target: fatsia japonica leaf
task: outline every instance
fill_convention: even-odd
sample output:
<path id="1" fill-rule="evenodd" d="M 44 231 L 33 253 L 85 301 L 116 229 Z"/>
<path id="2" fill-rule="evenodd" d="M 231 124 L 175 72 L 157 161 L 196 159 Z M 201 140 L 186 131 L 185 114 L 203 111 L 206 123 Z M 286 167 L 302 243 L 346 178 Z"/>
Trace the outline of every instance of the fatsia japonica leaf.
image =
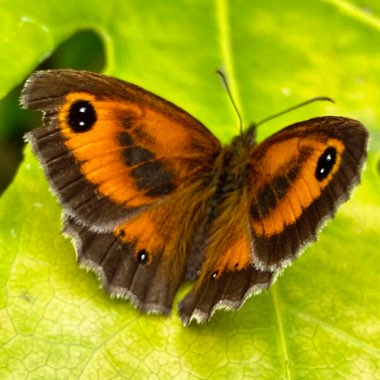
<path id="1" fill-rule="evenodd" d="M 341 378 L 380 378 L 380 308 L 378 239 L 380 231 L 379 154 L 380 148 L 378 83 L 380 78 L 380 66 L 373 52 L 379 38 L 377 7 L 362 9 L 353 3 L 326 1 L 312 3 L 307 1 L 289 2 L 274 1 L 156 2 L 149 5 L 138 1 L 37 2 L 3 2 L 0 8 L 1 64 L 0 94 L 4 95 L 21 82 L 68 37 L 83 29 L 93 29 L 101 36 L 105 49 L 106 73 L 135 83 L 179 105 L 204 123 L 225 143 L 239 132 L 239 125 L 230 101 L 215 72 L 219 67 L 224 70 L 245 124 L 260 119 L 301 101 L 319 95 L 328 95 L 335 99 L 337 105 L 318 103 L 296 111 L 261 126 L 258 132 L 259 140 L 288 124 L 319 115 L 335 114 L 359 119 L 370 131 L 369 157 L 360 187 L 323 231 L 318 241 L 288 269 L 270 290 L 252 298 L 237 312 L 218 312 L 208 324 L 183 327 L 176 312 L 177 301 L 190 289 L 187 285 L 180 289 L 171 315 L 167 317 L 140 314 L 127 301 L 111 299 L 100 286 L 96 276 L 78 267 L 72 244 L 60 234 L 60 208 L 49 190 L 41 169 L 28 148 L 17 176 L 0 200 L 0 378 L 170 378 Z M 71 53 L 80 57 L 88 53 L 74 49 Z"/>

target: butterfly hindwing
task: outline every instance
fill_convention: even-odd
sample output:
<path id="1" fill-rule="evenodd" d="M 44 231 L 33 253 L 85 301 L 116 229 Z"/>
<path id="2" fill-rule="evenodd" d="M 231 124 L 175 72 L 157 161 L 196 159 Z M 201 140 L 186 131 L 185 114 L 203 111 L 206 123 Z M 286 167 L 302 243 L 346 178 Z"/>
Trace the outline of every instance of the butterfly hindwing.
<path id="1" fill-rule="evenodd" d="M 250 227 L 247 209 L 247 200 L 245 184 L 246 177 L 233 164 L 224 166 L 223 171 L 218 177 L 222 179 L 216 187 L 213 196 L 208 217 L 207 227 L 203 232 L 203 245 L 200 249 L 202 253 L 200 269 L 193 287 L 181 302 L 179 306 L 180 318 L 184 324 L 189 324 L 192 320 L 203 322 L 208 321 L 217 309 L 238 309 L 250 295 L 255 294 L 269 287 L 275 277 L 275 272 L 257 270 L 253 265 L 252 239 L 249 232 Z"/>
<path id="2" fill-rule="evenodd" d="M 268 289 L 275 277 L 275 272 L 257 270 L 252 265 L 240 270 L 229 271 L 227 270 L 221 273 L 219 277 L 214 279 L 212 277 L 204 278 L 195 284 L 193 289 L 190 292 L 181 302 L 179 306 L 179 312 L 182 322 L 186 325 L 190 323 L 194 320 L 200 323 L 208 321 L 217 309 L 234 310 L 239 309 L 243 304 L 251 295 L 259 293 L 263 290 Z"/>
<path id="3" fill-rule="evenodd" d="M 197 232 L 199 226 L 204 218 L 211 194 L 203 189 L 204 179 L 195 182 L 158 205 L 154 205 L 117 226 L 110 232 L 95 232 L 75 222 L 73 218 L 66 217 L 64 232 L 72 238 L 76 248 L 78 261 L 81 265 L 94 271 L 100 276 L 104 288 L 113 296 L 129 299 L 139 309 L 144 312 L 169 314 L 173 299 L 179 287 L 185 280 L 187 272 L 188 252 Z"/>
<path id="4" fill-rule="evenodd" d="M 44 127 L 30 132 L 26 137 L 42 163 L 53 190 L 58 196 L 67 214 L 79 222 L 96 231 L 108 231 L 137 212 L 165 198 L 192 182 L 199 172 L 211 171 L 213 163 L 220 150 L 220 143 L 201 123 L 174 105 L 136 86 L 120 80 L 93 73 L 69 70 L 50 70 L 35 73 L 27 82 L 23 92 L 22 100 L 24 107 L 44 112 Z"/>
<path id="5" fill-rule="evenodd" d="M 175 259 L 175 256 L 164 256 L 162 250 L 156 252 L 148 259 L 148 253 L 142 250 L 138 251 L 132 242 L 125 243 L 116 235 L 112 232 L 105 232 L 97 233 L 75 223 L 72 219 L 68 218 L 65 223 L 64 232 L 72 238 L 78 255 L 78 262 L 84 267 L 95 271 L 101 279 L 103 287 L 113 296 L 120 298 L 127 298 L 140 310 L 146 312 L 168 314 L 171 309 L 173 298 L 183 277 L 180 266 L 174 274 L 171 270 L 171 259 Z"/>

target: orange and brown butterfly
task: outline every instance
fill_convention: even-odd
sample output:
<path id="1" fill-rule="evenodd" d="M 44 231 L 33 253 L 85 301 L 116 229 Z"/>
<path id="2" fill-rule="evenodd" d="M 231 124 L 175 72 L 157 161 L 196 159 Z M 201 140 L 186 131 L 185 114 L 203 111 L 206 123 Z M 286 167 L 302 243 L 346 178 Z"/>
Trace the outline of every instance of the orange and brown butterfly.
<path id="1" fill-rule="evenodd" d="M 176 291 L 186 280 L 194 281 L 193 288 L 179 304 L 179 315 L 185 325 L 193 321 L 206 322 L 217 309 L 238 309 L 249 296 L 269 287 L 284 267 L 297 257 L 307 244 L 315 239 L 318 231 L 348 197 L 353 186 L 358 183 L 366 152 L 368 133 L 360 122 L 348 118 L 332 116 L 315 118 L 288 126 L 260 143 L 255 142 L 255 125 L 250 126 L 225 146 L 201 123 L 177 106 L 137 86 L 111 77 L 83 71 L 65 70 L 50 70 L 34 73 L 26 83 L 22 96 L 22 103 L 25 108 L 43 111 L 44 126 L 29 133 L 26 137 L 41 162 L 52 189 L 63 207 L 65 233 L 72 238 L 80 264 L 98 273 L 105 288 L 114 296 L 128 298 L 140 311 L 169 314 Z"/>

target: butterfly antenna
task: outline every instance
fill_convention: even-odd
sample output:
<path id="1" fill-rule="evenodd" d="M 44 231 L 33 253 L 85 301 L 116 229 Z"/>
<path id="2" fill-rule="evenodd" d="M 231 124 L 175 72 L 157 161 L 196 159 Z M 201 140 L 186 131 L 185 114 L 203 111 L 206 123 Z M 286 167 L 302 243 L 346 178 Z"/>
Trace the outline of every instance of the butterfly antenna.
<path id="1" fill-rule="evenodd" d="M 327 101 L 333 103 L 335 103 L 333 99 L 326 97 L 320 96 L 322 97 L 315 97 L 308 100 L 302 102 L 296 105 L 284 110 L 280 112 L 263 119 L 259 122 L 255 124 L 256 129 L 259 125 L 260 125 L 266 122 L 275 118 L 283 115 L 289 112 L 302 107 L 309 104 L 319 101 Z"/>
<path id="2" fill-rule="evenodd" d="M 231 102 L 237 115 L 239 119 L 240 132 L 243 133 L 243 123 L 241 115 L 237 106 L 232 96 L 232 95 L 227 79 L 225 75 L 220 69 L 216 70 L 217 74 L 221 77 L 223 83 L 226 89 Z"/>

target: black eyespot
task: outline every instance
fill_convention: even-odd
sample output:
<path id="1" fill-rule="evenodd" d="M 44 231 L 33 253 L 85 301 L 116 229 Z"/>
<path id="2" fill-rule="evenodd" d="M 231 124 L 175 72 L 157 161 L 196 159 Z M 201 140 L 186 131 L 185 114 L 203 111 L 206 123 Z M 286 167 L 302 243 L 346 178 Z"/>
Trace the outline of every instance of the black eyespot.
<path id="1" fill-rule="evenodd" d="M 211 278 L 211 280 L 215 280 L 218 276 L 219 275 L 219 271 L 217 269 L 216 271 L 212 273 Z"/>
<path id="2" fill-rule="evenodd" d="M 126 233 L 125 234 L 125 229 L 124 231 L 123 229 L 119 231 L 119 235 L 121 238 L 125 237 Z"/>
<path id="3" fill-rule="evenodd" d="M 315 173 L 315 176 L 318 181 L 321 181 L 327 177 L 333 168 L 336 161 L 336 157 L 337 153 L 336 148 L 332 147 L 328 147 L 319 158 L 318 161 Z"/>
<path id="4" fill-rule="evenodd" d="M 143 249 L 138 252 L 137 257 L 139 263 L 144 264 L 148 261 L 149 257 L 149 256 L 148 252 L 144 249 Z"/>
<path id="5" fill-rule="evenodd" d="M 85 132 L 91 129 L 97 120 L 97 116 L 95 110 L 93 106 L 89 101 L 83 100 L 78 100 L 71 105 L 68 117 L 68 123 L 71 128 L 74 132 Z"/>

